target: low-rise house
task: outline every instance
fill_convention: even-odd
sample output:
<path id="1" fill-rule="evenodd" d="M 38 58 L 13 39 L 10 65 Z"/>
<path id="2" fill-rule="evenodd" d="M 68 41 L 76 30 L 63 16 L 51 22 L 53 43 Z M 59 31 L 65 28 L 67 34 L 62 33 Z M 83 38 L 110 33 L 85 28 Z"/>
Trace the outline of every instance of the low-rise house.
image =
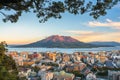
<path id="1" fill-rule="evenodd" d="M 28 54 L 30 53 L 23 51 L 25 52 L 21 52 L 20 55 L 21 56 L 22 56 L 24 60 L 28 60 Z"/>
<path id="2" fill-rule="evenodd" d="M 82 74 L 87 75 L 89 72 L 90 74 L 91 69 L 90 71 L 90 68 L 86 67 L 81 71 Z"/>
<path id="3" fill-rule="evenodd" d="M 40 53 L 34 52 L 34 53 L 29 55 L 28 57 L 32 60 L 32 59 L 36 59 L 37 61 L 41 59 L 42 59 L 42 55 Z"/>
<path id="4" fill-rule="evenodd" d="M 118 67 L 119 69 L 120 67 L 120 60 L 119 58 L 116 62 L 116 64 Z"/>
<path id="5" fill-rule="evenodd" d="M 23 65 L 25 66 L 28 65 L 32 65 L 36 63 L 33 61 L 23 61 Z"/>
<path id="6" fill-rule="evenodd" d="M 26 78 L 29 80 L 38 80 L 37 73 L 34 71 L 32 71 L 28 74 L 30 75 Z"/>
<path id="7" fill-rule="evenodd" d="M 81 77 L 75 77 L 74 80 L 82 80 Z"/>
<path id="8" fill-rule="evenodd" d="M 74 75 L 74 74 L 64 72 L 66 71 L 61 71 L 59 72 L 54 72 L 54 75 L 53 80 L 73 80 L 75 76 Z"/>
<path id="9" fill-rule="evenodd" d="M 110 71 L 109 69 L 108 74 L 108 80 L 120 80 L 120 71 Z"/>
<path id="10" fill-rule="evenodd" d="M 87 74 L 86 79 L 87 80 L 97 80 L 96 75 L 91 72 Z"/>
<path id="11" fill-rule="evenodd" d="M 18 57 L 18 55 L 19 57 L 18 52 L 14 51 L 11 51 L 7 54 L 13 58 L 14 57 Z"/>
<path id="12" fill-rule="evenodd" d="M 47 58 L 53 61 L 56 61 L 56 53 L 54 52 L 55 53 L 48 52 L 45 54 L 46 58 Z"/>
<path id="13" fill-rule="evenodd" d="M 107 57 L 105 56 L 100 56 L 100 62 L 103 63 L 107 60 Z"/>
<path id="14" fill-rule="evenodd" d="M 61 70 L 66 66 L 64 65 L 66 64 L 63 63 L 59 64 L 59 69 L 61 69 Z"/>
<path id="15" fill-rule="evenodd" d="M 84 56 L 86 55 L 82 56 L 82 59 L 81 60 L 85 63 L 87 63 L 87 57 L 89 56 Z"/>
<path id="16" fill-rule="evenodd" d="M 18 66 L 23 66 L 23 58 L 24 57 L 18 56 L 13 58 Z"/>
<path id="17" fill-rule="evenodd" d="M 51 69 L 52 67 L 53 66 L 48 66 L 43 65 L 39 66 L 36 67 L 38 67 L 42 70 L 46 70 L 44 71 Z"/>
<path id="18" fill-rule="evenodd" d="M 29 74 L 30 76 L 31 69 L 29 68 L 21 68 L 18 73 L 19 78 L 20 77 L 24 77 L 28 78 Z"/>
<path id="19" fill-rule="evenodd" d="M 112 62 L 114 62 L 112 60 L 108 60 L 105 62 L 105 66 L 109 68 L 114 68 L 115 67 Z"/>
<path id="20" fill-rule="evenodd" d="M 86 66 L 86 64 L 85 64 L 81 62 L 82 63 L 75 63 L 72 65 L 70 65 L 66 67 L 66 71 L 70 71 L 68 72 L 75 71 L 82 71 Z"/>
<path id="21" fill-rule="evenodd" d="M 53 73 L 51 72 L 49 72 L 41 70 L 41 71 L 38 72 L 38 76 L 42 77 L 41 78 L 41 80 L 49 80 L 53 79 Z"/>
<path id="22" fill-rule="evenodd" d="M 68 54 L 64 54 L 66 55 L 63 55 L 62 60 L 64 62 L 69 62 L 70 60 L 70 58 Z"/>

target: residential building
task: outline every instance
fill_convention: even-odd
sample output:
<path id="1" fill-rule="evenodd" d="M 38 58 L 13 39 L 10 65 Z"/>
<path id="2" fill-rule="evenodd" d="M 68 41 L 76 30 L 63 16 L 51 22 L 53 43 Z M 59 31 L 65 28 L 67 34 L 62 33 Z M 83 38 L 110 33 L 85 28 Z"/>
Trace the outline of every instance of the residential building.
<path id="1" fill-rule="evenodd" d="M 22 56 L 24 60 L 28 60 L 28 52 L 22 52 L 21 51 L 20 56 Z"/>
<path id="2" fill-rule="evenodd" d="M 96 75 L 91 72 L 87 74 L 86 79 L 87 80 L 97 80 Z"/>
<path id="3" fill-rule="evenodd" d="M 61 61 L 65 62 L 69 62 L 70 60 L 70 58 L 68 54 L 65 54 L 62 58 L 64 59 Z"/>
<path id="4" fill-rule="evenodd" d="M 40 75 L 41 79 L 42 80 L 49 80 L 53 79 L 53 72 L 41 71 L 39 71 L 38 74 L 39 77 Z"/>
<path id="5" fill-rule="evenodd" d="M 47 54 L 46 52 L 46 57 L 53 61 L 56 61 L 56 53 L 54 53 L 48 52 Z"/>
<path id="6" fill-rule="evenodd" d="M 74 75 L 74 74 L 64 72 L 66 71 L 61 71 L 59 72 L 54 72 L 54 75 L 53 80 L 73 80 L 75 76 Z"/>
<path id="7" fill-rule="evenodd" d="M 109 69 L 108 74 L 108 80 L 120 80 L 120 71 L 110 71 Z"/>

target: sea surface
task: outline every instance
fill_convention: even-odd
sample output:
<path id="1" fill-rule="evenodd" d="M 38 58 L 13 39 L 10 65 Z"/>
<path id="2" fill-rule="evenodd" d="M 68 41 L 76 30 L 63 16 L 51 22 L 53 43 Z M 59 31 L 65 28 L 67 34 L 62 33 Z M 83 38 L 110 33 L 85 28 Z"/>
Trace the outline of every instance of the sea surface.
<path id="1" fill-rule="evenodd" d="M 25 47 L 21 48 L 10 48 L 9 46 L 8 51 L 14 51 L 21 52 L 23 51 L 32 52 L 30 53 L 35 52 L 49 52 L 47 51 L 53 52 L 57 52 L 55 51 L 59 52 L 66 53 L 70 54 L 74 52 L 94 52 L 107 51 L 120 50 L 120 46 L 115 46 L 117 47 L 106 47 L 92 48 L 23 48 Z"/>

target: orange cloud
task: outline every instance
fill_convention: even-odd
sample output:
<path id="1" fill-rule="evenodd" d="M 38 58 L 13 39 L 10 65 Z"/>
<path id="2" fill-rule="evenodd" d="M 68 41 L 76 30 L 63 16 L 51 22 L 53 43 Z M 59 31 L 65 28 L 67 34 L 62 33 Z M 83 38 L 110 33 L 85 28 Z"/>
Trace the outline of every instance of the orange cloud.
<path id="1" fill-rule="evenodd" d="M 74 36 L 71 36 L 74 38 L 79 40 L 80 41 L 86 42 L 97 41 L 115 41 L 120 42 L 120 34 L 119 36 L 120 32 L 115 32 L 107 33 L 103 32 L 105 33 L 101 32 L 100 34 L 100 32 L 96 32 L 92 31 L 91 32 L 87 31 L 66 31 L 72 34 L 74 34 Z M 78 34 L 78 32 L 79 32 L 79 33 Z M 83 34 L 83 32 L 84 32 L 84 33 Z M 86 32 L 86 33 L 85 34 L 85 32 Z M 87 34 L 87 32 L 88 32 L 88 33 Z M 76 33 L 77 33 L 77 34 L 76 35 Z"/>
<path id="2" fill-rule="evenodd" d="M 106 22 L 93 21 L 88 22 L 88 25 L 92 27 L 110 27 L 114 29 L 120 29 L 120 22 L 115 22 L 109 19 L 106 19 Z"/>
<path id="3" fill-rule="evenodd" d="M 84 35 L 93 34 L 95 32 L 91 31 L 76 31 L 72 30 L 70 31 L 66 31 L 66 32 L 78 35 Z"/>

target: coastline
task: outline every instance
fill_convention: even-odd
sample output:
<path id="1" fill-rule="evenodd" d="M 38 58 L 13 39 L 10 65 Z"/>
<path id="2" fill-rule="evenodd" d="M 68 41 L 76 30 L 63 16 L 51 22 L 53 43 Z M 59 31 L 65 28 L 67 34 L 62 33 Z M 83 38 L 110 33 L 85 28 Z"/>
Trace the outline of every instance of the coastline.
<path id="1" fill-rule="evenodd" d="M 8 47 L 8 51 L 15 51 L 20 52 L 24 51 L 31 52 L 58 52 L 71 54 L 75 52 L 95 52 L 108 51 L 120 50 L 120 46 L 115 46 L 117 47 L 106 47 L 92 48 L 27 48 L 29 47 L 25 48 L 27 47 L 23 48 L 25 47 L 18 48 L 14 48 Z"/>

